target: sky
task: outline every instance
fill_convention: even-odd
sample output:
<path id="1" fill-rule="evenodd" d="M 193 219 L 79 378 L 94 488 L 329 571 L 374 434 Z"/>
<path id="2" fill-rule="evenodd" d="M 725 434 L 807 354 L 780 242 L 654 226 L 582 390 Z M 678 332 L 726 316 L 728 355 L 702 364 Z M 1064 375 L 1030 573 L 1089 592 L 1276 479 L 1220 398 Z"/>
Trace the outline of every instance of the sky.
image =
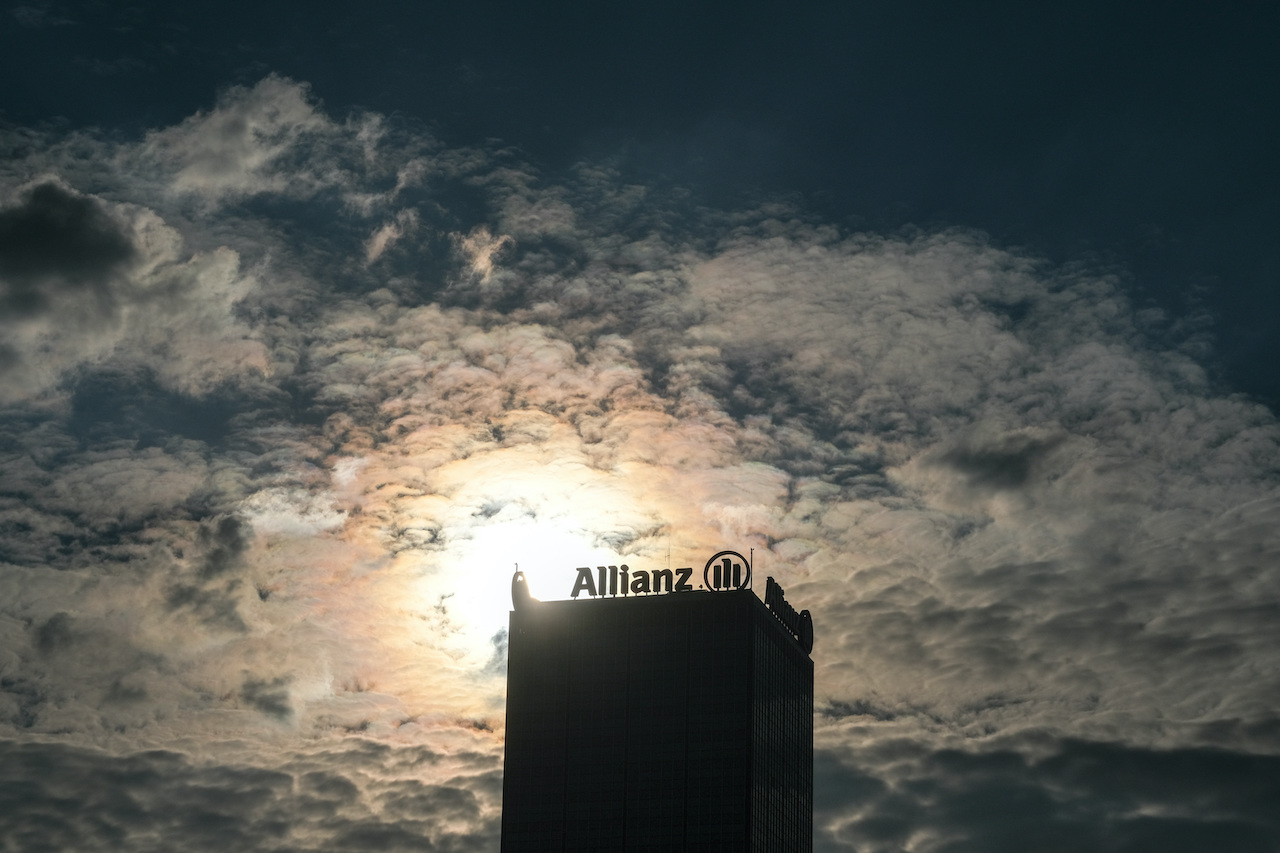
<path id="1" fill-rule="evenodd" d="M 0 689 L 0 850 L 497 851 L 500 825 L 507 609 L 516 562 L 541 598 L 567 598 L 579 564 L 697 565 L 724 548 L 747 553 L 815 620 L 815 850 L 827 853 L 1002 851 L 1269 851 L 1280 848 L 1280 381 L 1280 328 L 1275 10 L 1081 3 L 1050 11 L 1019 4 L 654 4 L 617 8 L 483 2 L 443 8 L 370 3 L 9 3 L 0 16 Z"/>

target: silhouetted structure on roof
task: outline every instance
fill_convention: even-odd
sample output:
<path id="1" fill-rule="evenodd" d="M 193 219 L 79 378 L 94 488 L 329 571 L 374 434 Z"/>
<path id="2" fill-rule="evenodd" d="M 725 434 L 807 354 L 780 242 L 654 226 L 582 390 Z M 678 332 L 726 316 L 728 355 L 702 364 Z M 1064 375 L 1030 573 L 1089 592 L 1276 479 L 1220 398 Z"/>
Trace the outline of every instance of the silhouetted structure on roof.
<path id="1" fill-rule="evenodd" d="M 502 853 L 565 851 L 741 851 L 745 853 L 807 853 L 812 850 L 812 760 L 813 700 L 812 630 L 807 611 L 797 615 L 770 578 L 766 606 L 746 588 L 549 602 L 532 600 L 518 574 L 514 580 L 510 631 Z M 707 575 L 707 586 L 748 586 L 751 577 L 731 579 L 728 559 L 723 574 Z M 628 589 L 626 567 L 622 567 L 622 590 Z M 601 569 L 600 592 L 610 585 Z"/>

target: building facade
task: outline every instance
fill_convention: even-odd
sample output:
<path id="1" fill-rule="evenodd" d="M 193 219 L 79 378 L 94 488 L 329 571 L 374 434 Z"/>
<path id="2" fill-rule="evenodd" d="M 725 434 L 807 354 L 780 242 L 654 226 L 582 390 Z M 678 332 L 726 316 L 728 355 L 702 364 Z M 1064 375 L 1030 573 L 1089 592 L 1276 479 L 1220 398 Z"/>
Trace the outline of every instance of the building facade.
<path id="1" fill-rule="evenodd" d="M 548 853 L 552 851 L 730 851 L 746 853 L 807 853 L 812 850 L 812 783 L 813 687 L 812 634 L 796 630 L 796 619 L 770 579 L 771 610 L 749 588 L 540 603 L 515 592 L 510 624 L 502 853 Z"/>

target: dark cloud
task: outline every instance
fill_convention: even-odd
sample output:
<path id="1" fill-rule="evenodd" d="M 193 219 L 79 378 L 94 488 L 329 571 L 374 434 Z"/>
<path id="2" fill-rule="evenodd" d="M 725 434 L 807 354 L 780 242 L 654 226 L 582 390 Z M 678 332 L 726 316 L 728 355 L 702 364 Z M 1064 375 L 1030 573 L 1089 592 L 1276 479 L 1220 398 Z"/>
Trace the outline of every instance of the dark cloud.
<path id="1" fill-rule="evenodd" d="M 290 680 L 286 677 L 279 677 L 268 681 L 250 679 L 246 681 L 241 690 L 241 698 L 252 707 L 265 714 L 280 719 L 288 719 L 293 712 L 290 704 L 288 686 Z"/>
<path id="2" fill-rule="evenodd" d="M 257 589 L 247 584 L 244 575 L 244 555 L 250 544 L 252 531 L 243 520 L 235 516 L 221 515 L 206 519 L 199 524 L 186 567 L 176 566 L 176 578 L 168 588 L 165 601 L 173 611 L 197 618 L 207 626 L 240 632 L 248 630 L 241 611 L 242 604 L 253 601 L 249 594 Z M 281 716 L 288 715 L 286 679 L 267 682 L 249 679 L 241 692 L 247 702 L 265 713 Z"/>
<path id="3" fill-rule="evenodd" d="M 243 520 L 233 516 L 225 516 L 210 521 L 201 526 L 197 541 L 204 551 L 197 574 L 202 580 L 208 580 L 222 575 L 236 567 L 249 544 L 250 532 Z"/>
<path id="4" fill-rule="evenodd" d="M 492 656 L 486 665 L 485 670 L 505 677 L 507 669 L 507 655 L 509 640 L 507 629 L 499 630 L 491 639 L 493 650 Z"/>
<path id="5" fill-rule="evenodd" d="M 1033 474 L 1036 464 L 1064 442 L 1065 435 L 1038 436 L 1023 434 L 1006 435 L 985 443 L 965 444 L 946 451 L 938 457 L 938 462 L 951 466 L 966 475 L 971 486 L 993 489 L 1015 489 L 1025 485 Z"/>
<path id="6" fill-rule="evenodd" d="M 243 586 L 237 579 L 217 584 L 176 583 L 170 587 L 165 598 L 166 605 L 175 612 L 192 615 L 206 626 L 241 632 L 248 630 L 239 609 Z"/>
<path id="7" fill-rule="evenodd" d="M 123 267 L 137 256 L 137 250 L 120 224 L 111 218 L 96 199 L 78 194 L 57 182 L 46 182 L 27 189 L 16 206 L 0 209 L 0 283 L 5 289 L 0 295 L 0 310 L 20 316 L 46 311 L 50 304 L 50 291 L 63 288 L 76 292 L 80 298 L 98 303 L 100 312 L 110 310 L 110 283 Z"/>
<path id="8" fill-rule="evenodd" d="M 840 700 L 834 700 L 818 710 L 824 716 L 839 719 L 847 717 L 869 717 L 876 720 L 886 721 L 895 719 L 898 714 L 893 711 L 876 706 L 873 702 L 865 699 L 855 699 L 850 701 Z"/>
<path id="9" fill-rule="evenodd" d="M 2 740 L 0 744 L 0 844 L 6 849 L 32 851 L 109 848 L 120 850 L 145 850 L 180 839 L 185 850 L 213 850 L 315 851 L 341 849 L 480 851 L 493 836 L 495 820 L 492 810 L 482 809 L 462 778 L 453 786 L 424 784 L 407 779 L 390 781 L 364 794 L 344 774 L 380 769 L 354 749 L 318 759 L 333 767 L 294 772 L 261 768 L 247 763 L 203 760 L 173 750 L 149 750 L 120 755 L 59 744 Z"/>
<path id="10" fill-rule="evenodd" d="M 42 652 L 48 654 L 71 645 L 74 639 L 71 616 L 65 612 L 60 612 L 55 614 L 38 627 L 35 633 L 36 646 Z"/>
<path id="11" fill-rule="evenodd" d="M 982 750 L 966 749 L 922 750 L 916 745 L 860 750 L 840 756 L 819 752 L 815 768 L 820 790 L 845 792 L 844 802 L 818 797 L 819 850 L 891 851 L 924 841 L 928 849 L 941 851 L 1096 850 L 1114 851 L 1183 850 L 1265 851 L 1280 843 L 1280 826 L 1271 807 L 1277 794 L 1277 757 L 1203 749 L 1150 750 L 1112 743 L 1073 740 L 1021 749 Z M 840 817 L 851 804 L 859 815 L 854 819 Z"/>

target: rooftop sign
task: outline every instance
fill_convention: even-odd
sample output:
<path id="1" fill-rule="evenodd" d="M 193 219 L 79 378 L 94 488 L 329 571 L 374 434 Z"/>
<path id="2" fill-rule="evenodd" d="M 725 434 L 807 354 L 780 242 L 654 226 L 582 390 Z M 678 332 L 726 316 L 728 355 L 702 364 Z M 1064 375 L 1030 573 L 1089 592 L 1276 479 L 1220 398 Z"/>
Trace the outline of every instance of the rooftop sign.
<path id="1" fill-rule="evenodd" d="M 605 596 L 649 595 L 661 593 L 690 592 L 695 590 L 692 567 L 671 569 L 633 570 L 626 564 L 594 567 L 579 567 L 570 595 L 576 600 L 583 592 L 592 597 Z M 697 584 L 696 588 L 717 591 L 751 588 L 751 566 L 748 560 L 735 551 L 725 550 L 714 555 L 705 565 L 702 582 Z"/>
<path id="2" fill-rule="evenodd" d="M 655 594 L 692 592 L 698 589 L 717 592 L 750 589 L 752 580 L 752 563 L 736 551 L 726 550 L 715 553 L 705 564 L 701 582 L 695 584 L 693 567 L 644 570 L 631 569 L 627 564 L 579 568 L 570 593 L 571 598 L 576 599 L 584 593 L 590 597 L 619 596 L 646 596 Z M 764 604 L 806 653 L 811 653 L 813 645 L 813 624 L 809 610 L 797 611 L 785 598 L 784 589 L 770 576 L 767 580 Z M 513 607 L 520 609 L 533 601 L 523 574 L 517 570 L 512 580 Z"/>

